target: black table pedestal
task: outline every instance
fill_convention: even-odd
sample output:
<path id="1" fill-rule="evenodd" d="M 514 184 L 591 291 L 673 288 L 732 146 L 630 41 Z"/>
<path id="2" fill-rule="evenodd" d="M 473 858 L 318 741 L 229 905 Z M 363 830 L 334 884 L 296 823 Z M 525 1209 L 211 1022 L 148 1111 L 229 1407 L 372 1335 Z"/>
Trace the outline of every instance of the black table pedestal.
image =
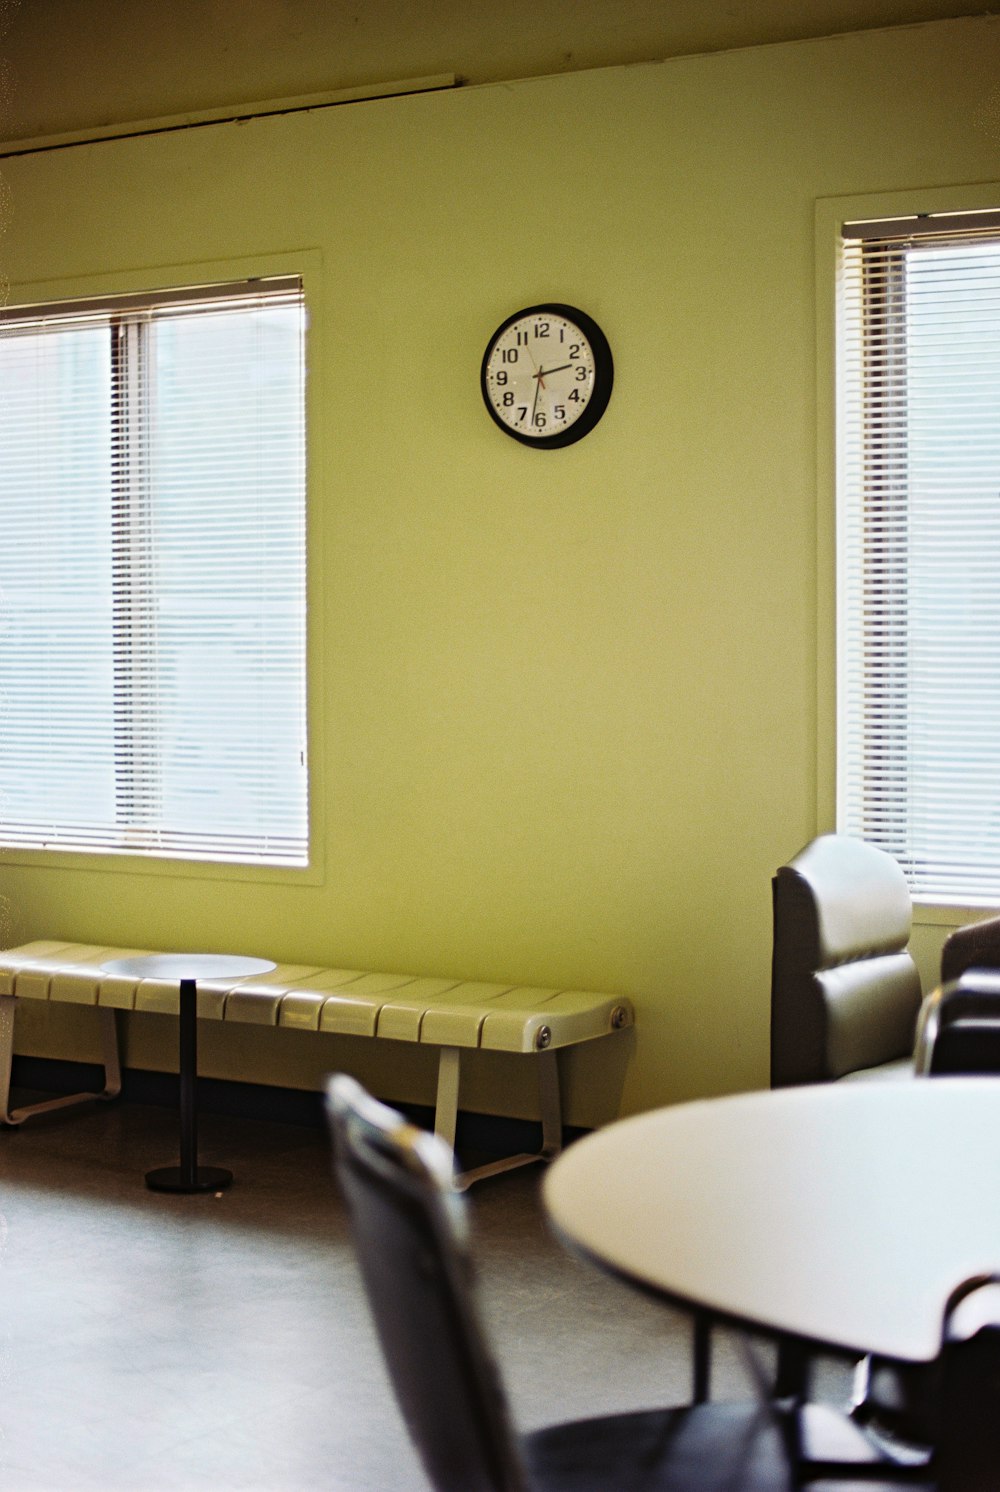
<path id="1" fill-rule="evenodd" d="M 154 1191 L 177 1193 L 199 1193 L 218 1192 L 229 1186 L 233 1179 L 232 1172 L 220 1168 L 198 1166 L 197 1158 L 197 979 L 222 982 L 224 989 L 233 983 L 272 972 L 276 967 L 273 961 L 254 957 L 226 954 L 184 953 L 146 954 L 111 960 L 101 965 L 103 971 L 116 978 L 138 981 L 148 980 L 179 985 L 179 1083 L 180 1157 L 178 1166 L 161 1167 L 146 1173 L 145 1182 Z"/>
<path id="2" fill-rule="evenodd" d="M 221 1191 L 230 1185 L 233 1179 L 233 1173 L 223 1168 L 196 1166 L 193 1173 L 181 1166 L 165 1166 L 146 1172 L 145 1181 L 148 1188 L 155 1191 L 181 1193 L 200 1193 Z"/>
<path id="3" fill-rule="evenodd" d="M 197 991 L 195 979 L 182 978 L 179 987 L 180 1164 L 176 1166 L 161 1167 L 148 1172 L 145 1177 L 146 1185 L 154 1191 L 181 1193 L 199 1193 L 219 1191 L 229 1186 L 234 1178 L 231 1171 L 215 1167 L 198 1166 L 197 1161 Z"/>

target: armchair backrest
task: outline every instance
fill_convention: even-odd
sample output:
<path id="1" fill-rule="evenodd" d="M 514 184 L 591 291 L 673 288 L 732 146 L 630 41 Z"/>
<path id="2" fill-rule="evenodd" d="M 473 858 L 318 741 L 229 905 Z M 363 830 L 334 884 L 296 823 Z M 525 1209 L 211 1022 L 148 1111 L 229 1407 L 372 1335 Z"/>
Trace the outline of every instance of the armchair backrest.
<path id="1" fill-rule="evenodd" d="M 907 948 L 912 925 L 912 903 L 903 873 L 891 856 L 863 841 L 830 833 L 812 841 L 776 873 L 773 882 L 773 946 L 771 1000 L 771 1082 L 774 1087 L 830 1080 L 910 1055 L 921 998 L 920 976 Z"/>

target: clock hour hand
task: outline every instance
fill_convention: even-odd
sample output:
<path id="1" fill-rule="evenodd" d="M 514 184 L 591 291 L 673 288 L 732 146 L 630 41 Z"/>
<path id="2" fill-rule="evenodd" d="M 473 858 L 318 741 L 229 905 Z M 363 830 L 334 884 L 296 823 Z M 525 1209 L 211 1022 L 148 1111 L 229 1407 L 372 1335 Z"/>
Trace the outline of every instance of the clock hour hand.
<path id="1" fill-rule="evenodd" d="M 540 380 L 544 377 L 559 371 L 562 371 L 573 366 L 571 362 L 551 368 L 542 368 L 533 376 Z"/>

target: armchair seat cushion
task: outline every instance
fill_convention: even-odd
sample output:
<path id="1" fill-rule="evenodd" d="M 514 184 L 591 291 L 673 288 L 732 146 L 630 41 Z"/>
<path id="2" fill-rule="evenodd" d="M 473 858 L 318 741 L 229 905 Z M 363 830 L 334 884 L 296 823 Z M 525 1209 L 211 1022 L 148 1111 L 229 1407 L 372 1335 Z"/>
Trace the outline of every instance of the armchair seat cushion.
<path id="1" fill-rule="evenodd" d="M 914 1063 L 912 1058 L 904 1058 L 845 1073 L 840 1080 L 846 1082 L 855 1081 L 911 1079 L 914 1075 Z"/>

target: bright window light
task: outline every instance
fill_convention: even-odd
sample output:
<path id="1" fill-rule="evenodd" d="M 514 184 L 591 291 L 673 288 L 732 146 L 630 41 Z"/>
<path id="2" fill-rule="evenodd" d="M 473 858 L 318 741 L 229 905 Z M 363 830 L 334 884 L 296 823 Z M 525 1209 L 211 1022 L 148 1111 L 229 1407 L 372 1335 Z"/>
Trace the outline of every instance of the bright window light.
<path id="1" fill-rule="evenodd" d="M 117 852 L 212 861 L 304 866 L 308 860 L 305 662 L 305 564 L 304 305 L 297 278 L 0 311 L 0 844 L 16 848 Z"/>
<path id="2" fill-rule="evenodd" d="M 930 902 L 1000 904 L 1000 217 L 973 218 L 917 219 L 898 224 L 850 225 L 844 230 L 840 332 L 838 827 L 888 850 L 904 868 L 914 895 Z"/>

